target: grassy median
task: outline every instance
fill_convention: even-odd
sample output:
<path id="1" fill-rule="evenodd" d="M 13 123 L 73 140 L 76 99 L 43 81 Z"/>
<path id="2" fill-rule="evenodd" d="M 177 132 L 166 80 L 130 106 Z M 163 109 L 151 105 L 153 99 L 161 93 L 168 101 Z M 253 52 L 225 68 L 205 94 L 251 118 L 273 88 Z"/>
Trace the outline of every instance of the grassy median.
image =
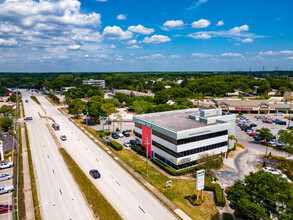
<path id="1" fill-rule="evenodd" d="M 67 152 L 64 148 L 60 148 L 60 151 L 69 169 L 84 195 L 87 201 L 95 215 L 96 219 L 121 219 L 119 215 L 117 213 L 95 186 L 88 178 L 86 175 L 75 162 Z"/>
<path id="2" fill-rule="evenodd" d="M 31 186 L 33 201 L 35 218 L 37 220 L 41 220 L 40 209 L 38 208 L 39 204 L 37 192 L 36 183 L 35 179 L 33 163 L 32 158 L 30 146 L 28 134 L 26 123 L 24 124 L 25 128 L 25 134 L 27 150 L 29 166 L 30 178 L 31 182 Z"/>
<path id="3" fill-rule="evenodd" d="M 37 96 L 30 96 L 33 101 L 35 101 L 38 105 L 42 105 L 41 104 L 37 98 L 35 97 Z"/>

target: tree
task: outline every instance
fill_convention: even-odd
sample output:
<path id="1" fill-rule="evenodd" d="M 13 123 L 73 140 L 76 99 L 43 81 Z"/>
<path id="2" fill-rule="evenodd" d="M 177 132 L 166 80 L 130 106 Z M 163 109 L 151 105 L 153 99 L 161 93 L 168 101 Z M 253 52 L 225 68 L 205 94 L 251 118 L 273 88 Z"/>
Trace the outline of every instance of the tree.
<path id="1" fill-rule="evenodd" d="M 268 172 L 260 171 L 254 173 L 251 172 L 244 180 L 240 180 L 236 181 L 232 187 L 230 187 L 227 193 L 229 199 L 233 205 L 233 207 L 238 214 L 242 215 L 246 218 L 253 219 L 271 219 L 269 218 L 278 219 L 293 219 L 293 194 L 292 185 L 284 178 L 279 175 L 272 174 Z"/>
<path id="2" fill-rule="evenodd" d="M 8 131 L 8 128 L 12 126 L 12 119 L 10 117 L 6 116 L 5 116 L 1 118 L 0 119 L 0 127 L 1 127 L 3 131 Z"/>
<path id="3" fill-rule="evenodd" d="M 70 102 L 68 106 L 70 113 L 70 114 L 77 115 L 83 113 L 83 111 L 85 107 L 85 103 L 79 99 L 75 99 L 74 101 Z"/>
<path id="4" fill-rule="evenodd" d="M 238 98 L 243 99 L 244 97 L 243 93 L 241 92 L 239 92 Z"/>
<path id="5" fill-rule="evenodd" d="M 105 116 L 108 116 L 115 112 L 115 106 L 111 103 L 104 103 L 103 105 L 102 103 L 101 110 L 104 112 Z"/>
<path id="6" fill-rule="evenodd" d="M 160 82 L 156 82 L 152 88 L 152 91 L 155 93 L 159 91 L 166 90 L 164 83 Z"/>
<path id="7" fill-rule="evenodd" d="M 154 101 L 156 105 L 162 104 L 166 104 L 169 98 L 168 95 L 164 92 L 159 92 L 155 94 Z"/>
<path id="8" fill-rule="evenodd" d="M 273 138 L 273 134 L 272 134 L 270 129 L 268 128 L 264 128 L 264 127 L 260 129 L 255 130 L 257 131 L 255 132 L 259 132 L 259 136 L 264 139 L 268 139 L 271 138 L 269 139 Z"/>
<path id="9" fill-rule="evenodd" d="M 132 107 L 138 115 L 139 114 L 148 113 L 152 112 L 153 108 L 153 103 L 148 102 L 143 100 L 137 100 L 132 103 Z"/>
<path id="10" fill-rule="evenodd" d="M 283 130 L 281 130 L 278 132 L 279 138 L 278 140 L 281 142 L 283 142 L 287 145 L 286 148 L 287 153 L 288 151 L 289 157 L 292 153 L 293 155 L 293 133 L 292 129 L 290 132 Z"/>
<path id="11" fill-rule="evenodd" d="M 3 116 L 8 116 L 8 114 L 13 113 L 13 107 L 12 106 L 4 105 L 0 108 L 0 113 L 3 113 L 5 115 Z"/>
<path id="12" fill-rule="evenodd" d="M 217 155 L 202 154 L 198 160 L 199 163 L 202 163 L 202 166 L 205 171 L 208 175 L 214 175 L 214 171 L 221 168 L 222 162 L 222 158 L 221 158 Z"/>

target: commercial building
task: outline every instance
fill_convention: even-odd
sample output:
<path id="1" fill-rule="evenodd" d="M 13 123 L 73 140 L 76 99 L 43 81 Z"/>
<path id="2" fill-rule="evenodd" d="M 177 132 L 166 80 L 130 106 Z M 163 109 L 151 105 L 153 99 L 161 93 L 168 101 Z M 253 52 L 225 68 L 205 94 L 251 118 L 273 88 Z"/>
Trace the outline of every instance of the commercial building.
<path id="1" fill-rule="evenodd" d="M 105 80 L 98 80 L 90 79 L 88 80 L 83 80 L 83 84 L 85 85 L 98 86 L 104 88 L 105 88 Z"/>
<path id="2" fill-rule="evenodd" d="M 226 153 L 229 147 L 233 147 L 234 143 L 233 141 L 228 142 L 228 135 L 235 135 L 235 115 L 223 115 L 221 109 L 201 109 L 196 108 L 192 109 L 182 110 L 137 115 L 132 118 L 135 123 L 135 132 L 136 138 L 147 150 L 149 156 L 160 160 L 175 169 L 181 169 L 187 167 L 196 165 L 198 160 L 202 154 L 210 154 L 208 155 Z"/>

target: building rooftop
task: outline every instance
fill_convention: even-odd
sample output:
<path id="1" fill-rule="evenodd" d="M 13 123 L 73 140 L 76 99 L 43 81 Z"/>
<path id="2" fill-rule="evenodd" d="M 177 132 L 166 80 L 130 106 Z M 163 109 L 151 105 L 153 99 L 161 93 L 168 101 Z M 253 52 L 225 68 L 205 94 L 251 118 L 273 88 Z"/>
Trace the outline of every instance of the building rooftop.
<path id="1" fill-rule="evenodd" d="M 189 115 L 201 112 L 197 109 L 187 109 L 189 110 L 173 111 L 147 114 L 141 115 L 137 115 L 136 117 L 146 122 L 152 123 L 164 128 L 169 129 L 176 132 L 186 130 L 197 128 L 211 126 L 209 125 L 214 125 L 217 123 L 207 124 L 198 120 L 194 120 L 189 118 Z"/>

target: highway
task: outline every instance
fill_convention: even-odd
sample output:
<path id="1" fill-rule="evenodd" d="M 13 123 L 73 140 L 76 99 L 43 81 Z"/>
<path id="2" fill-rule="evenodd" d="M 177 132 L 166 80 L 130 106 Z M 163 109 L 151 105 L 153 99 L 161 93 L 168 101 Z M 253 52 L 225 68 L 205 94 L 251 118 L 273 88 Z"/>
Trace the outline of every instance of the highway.
<path id="1" fill-rule="evenodd" d="M 43 96 L 39 95 L 37 97 L 47 112 L 47 115 L 52 117 L 60 126 L 60 130 L 55 133 L 59 136 L 65 134 L 67 137 L 67 141 L 62 142 L 65 148 L 79 165 L 87 174 L 90 169 L 98 169 L 101 174 L 101 179 L 94 180 L 90 177 L 92 181 L 108 201 L 115 208 L 122 218 L 127 219 L 177 219 L 172 213 L 136 180 L 113 159 L 77 127 L 64 115 Z"/>
<path id="2" fill-rule="evenodd" d="M 21 89 L 22 95 L 24 100 L 28 100 L 28 104 L 24 101 L 24 107 L 26 116 L 32 116 L 33 120 L 27 122 L 32 155 L 36 178 L 37 184 L 40 208 L 43 219 L 54 220 L 94 219 L 94 218 L 75 182 L 68 170 L 61 156 L 58 152 L 58 150 L 46 126 L 46 120 L 39 117 L 38 112 L 44 115 L 43 111 L 38 104 L 37 104 L 28 96 L 32 95 Z"/>

